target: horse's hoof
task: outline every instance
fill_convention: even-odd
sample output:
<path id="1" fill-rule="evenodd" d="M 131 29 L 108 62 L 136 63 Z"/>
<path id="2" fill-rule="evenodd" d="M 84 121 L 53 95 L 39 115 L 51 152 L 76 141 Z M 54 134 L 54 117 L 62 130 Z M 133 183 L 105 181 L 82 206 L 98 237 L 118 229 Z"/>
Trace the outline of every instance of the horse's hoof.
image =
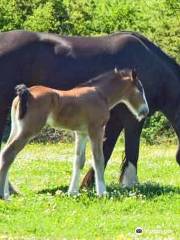
<path id="1" fill-rule="evenodd" d="M 124 188 L 131 188 L 135 186 L 137 184 L 138 184 L 137 170 L 135 166 L 131 163 L 128 163 L 128 166 L 126 166 L 123 172 L 122 171 L 119 181 L 120 179 L 120 185 Z"/>
<path id="2" fill-rule="evenodd" d="M 79 196 L 80 195 L 78 191 L 69 191 L 68 190 L 67 195 L 72 197 Z"/>
<path id="3" fill-rule="evenodd" d="M 130 182 L 125 181 L 127 182 L 119 181 L 120 186 L 123 188 L 132 188 L 140 184 L 139 183 L 138 181 L 128 181 Z"/>
<path id="4" fill-rule="evenodd" d="M 106 191 L 101 192 L 103 193 L 98 193 L 97 196 L 101 198 L 102 197 L 107 197 L 108 196 L 108 192 Z"/>
<path id="5" fill-rule="evenodd" d="M 93 169 L 90 169 L 84 178 L 81 184 L 81 188 L 92 188 L 94 184 L 94 173 Z"/>
<path id="6" fill-rule="evenodd" d="M 140 183 L 136 180 L 133 181 L 119 181 L 120 186 L 123 188 L 132 188 Z"/>

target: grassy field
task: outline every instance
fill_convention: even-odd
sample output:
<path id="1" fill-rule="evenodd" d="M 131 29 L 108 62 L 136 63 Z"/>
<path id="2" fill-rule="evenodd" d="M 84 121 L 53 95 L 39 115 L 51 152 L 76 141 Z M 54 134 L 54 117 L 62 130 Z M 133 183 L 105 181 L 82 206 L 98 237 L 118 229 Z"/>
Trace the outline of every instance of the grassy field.
<path id="1" fill-rule="evenodd" d="M 75 198 L 66 196 L 66 192 L 70 179 L 72 166 L 71 162 L 73 158 L 73 144 L 39 145 L 28 145 L 19 155 L 10 172 L 10 178 L 14 184 L 20 191 L 22 195 L 10 197 L 10 201 L 0 201 L 0 239 L 74 239 L 145 239 L 179 239 L 180 233 L 180 174 L 179 167 L 176 163 L 175 158 L 176 146 L 172 145 L 147 146 L 143 145 L 141 147 L 139 165 L 139 179 L 142 184 L 133 189 L 121 189 L 118 184 L 119 171 L 121 158 L 123 150 L 123 144 L 118 143 L 106 172 L 106 181 L 108 188 L 109 196 L 105 198 L 97 198 L 93 190 L 87 191 L 83 190 L 80 196 Z M 138 227 L 142 227 L 143 231 L 142 235 L 137 235 L 134 230 Z M 88 161 L 82 175 L 84 175 L 91 162 Z M 90 160 L 90 152 L 88 148 L 87 157 Z"/>

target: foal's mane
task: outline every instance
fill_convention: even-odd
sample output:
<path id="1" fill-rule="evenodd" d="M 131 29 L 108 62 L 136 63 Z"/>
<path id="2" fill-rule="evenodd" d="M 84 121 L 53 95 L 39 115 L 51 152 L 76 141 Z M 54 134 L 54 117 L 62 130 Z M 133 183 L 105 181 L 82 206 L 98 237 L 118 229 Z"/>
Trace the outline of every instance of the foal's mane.
<path id="1" fill-rule="evenodd" d="M 103 81 L 104 80 L 110 80 L 114 78 L 118 75 L 119 77 L 123 78 L 128 76 L 132 77 L 132 69 L 127 68 L 123 69 L 119 69 L 115 68 L 115 69 L 109 71 L 101 74 L 93 78 L 92 78 L 85 82 L 78 85 L 77 84 L 77 88 L 80 87 L 85 87 L 97 85 Z"/>
<path id="2" fill-rule="evenodd" d="M 104 79 L 106 78 L 111 79 L 115 76 L 115 74 L 114 70 L 112 70 L 107 72 L 106 72 L 99 75 L 93 78 L 92 78 L 85 82 L 78 85 L 77 84 L 77 88 L 80 87 L 86 87 L 95 85 L 99 83 Z"/>

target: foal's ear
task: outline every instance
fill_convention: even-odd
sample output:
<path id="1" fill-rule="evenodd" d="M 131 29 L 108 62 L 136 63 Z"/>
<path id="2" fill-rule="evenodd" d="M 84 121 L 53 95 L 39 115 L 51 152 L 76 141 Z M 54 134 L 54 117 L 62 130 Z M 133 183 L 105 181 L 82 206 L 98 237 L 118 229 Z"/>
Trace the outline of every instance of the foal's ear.
<path id="1" fill-rule="evenodd" d="M 115 74 L 118 74 L 119 72 L 117 66 L 115 66 L 114 71 Z"/>
<path id="2" fill-rule="evenodd" d="M 133 70 L 132 68 L 131 77 L 132 77 L 132 81 L 136 81 L 137 79 L 137 72 L 135 68 Z"/>

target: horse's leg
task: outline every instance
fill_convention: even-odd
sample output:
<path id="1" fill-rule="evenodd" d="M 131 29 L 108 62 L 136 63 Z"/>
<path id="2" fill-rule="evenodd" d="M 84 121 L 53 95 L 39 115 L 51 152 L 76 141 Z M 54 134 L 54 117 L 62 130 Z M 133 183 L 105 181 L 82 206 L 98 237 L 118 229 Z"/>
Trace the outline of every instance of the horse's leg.
<path id="1" fill-rule="evenodd" d="M 167 118 L 171 123 L 177 135 L 178 139 L 178 148 L 176 154 L 176 160 L 180 167 L 180 106 L 177 106 L 177 108 L 175 112 L 175 116 L 173 113 L 173 115 L 169 113 L 168 111 L 164 112 L 166 111 L 163 112 Z"/>
<path id="2" fill-rule="evenodd" d="M 138 183 L 137 170 L 137 163 L 139 154 L 139 150 L 140 136 L 142 129 L 143 125 L 143 121 L 139 122 L 132 117 L 129 117 L 126 122 L 125 127 L 125 158 L 122 164 L 120 179 L 120 181 L 123 187 L 131 187 L 137 183 Z"/>
<path id="3" fill-rule="evenodd" d="M 180 167 L 180 137 L 178 137 L 179 143 L 178 148 L 176 154 L 176 160 Z"/>
<path id="4" fill-rule="evenodd" d="M 82 133 L 76 132 L 76 136 L 75 153 L 75 159 L 73 163 L 73 170 L 72 177 L 68 192 L 69 195 L 77 195 L 79 191 L 79 186 L 80 170 L 83 168 L 85 160 L 85 152 L 87 139 L 87 135 L 86 135 Z"/>
<path id="5" fill-rule="evenodd" d="M 180 167 L 180 112 L 179 114 L 175 121 L 173 122 L 171 122 L 177 135 L 178 139 L 178 148 L 176 154 L 176 160 Z"/>
<path id="6" fill-rule="evenodd" d="M 5 102 L 1 102 L 1 103 L 3 106 L 0 106 L 0 149 L 1 147 L 2 139 L 4 130 L 7 122 L 7 117 L 9 110 L 8 106 L 5 107 L 4 105 L 6 105 L 6 104 Z"/>
<path id="7" fill-rule="evenodd" d="M 123 126 L 122 119 L 118 118 L 123 114 L 120 114 L 118 111 L 120 110 L 115 107 L 111 112 L 111 116 L 109 121 L 108 122 L 105 131 L 105 138 L 103 144 L 103 148 L 105 163 L 105 168 L 111 155 L 117 140 L 123 128 Z M 92 187 L 92 186 L 94 183 L 94 172 L 93 168 L 90 168 L 90 169 L 85 176 L 82 182 L 81 188 L 82 187 Z"/>
<path id="8" fill-rule="evenodd" d="M 27 142 L 28 139 L 22 134 L 17 135 L 12 141 L 8 143 L 2 151 L 0 155 L 0 197 L 7 200 L 10 194 L 8 179 L 8 171 L 10 166 L 13 162 L 18 152 L 24 147 Z"/>
<path id="9" fill-rule="evenodd" d="M 93 166 L 95 174 L 95 179 L 96 191 L 98 196 L 102 196 L 102 195 L 106 194 L 106 188 L 104 178 L 104 168 L 105 164 L 104 162 L 103 147 L 104 129 L 103 127 L 97 128 L 93 127 L 93 128 L 89 130 L 89 135 L 91 142 L 92 149 L 93 155 Z"/>

